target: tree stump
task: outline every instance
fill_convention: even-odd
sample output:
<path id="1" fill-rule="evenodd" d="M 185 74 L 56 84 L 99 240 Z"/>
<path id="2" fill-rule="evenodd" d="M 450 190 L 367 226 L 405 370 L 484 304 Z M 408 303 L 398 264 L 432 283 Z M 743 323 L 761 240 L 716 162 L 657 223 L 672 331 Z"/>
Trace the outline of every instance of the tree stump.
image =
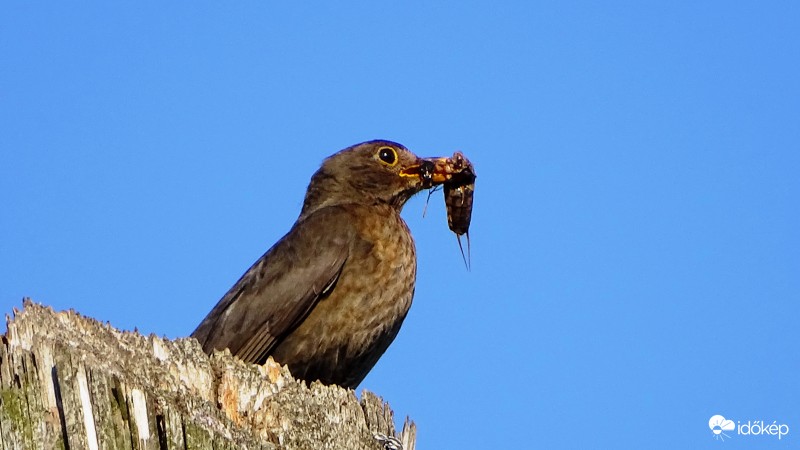
<path id="1" fill-rule="evenodd" d="M 287 368 L 270 359 L 262 366 L 245 364 L 224 351 L 208 357 L 193 338 L 172 340 L 122 331 L 72 311 L 58 312 L 25 299 L 23 311 L 14 310 L 14 318 L 7 318 L 7 332 L 0 346 L 0 449 L 11 449 L 181 449 L 395 449 L 414 450 L 416 427 L 406 418 L 402 433 L 396 434 L 393 413 L 380 397 L 364 390 L 360 402 L 353 391 L 316 382 L 308 386 L 304 382 L 293 379 Z"/>

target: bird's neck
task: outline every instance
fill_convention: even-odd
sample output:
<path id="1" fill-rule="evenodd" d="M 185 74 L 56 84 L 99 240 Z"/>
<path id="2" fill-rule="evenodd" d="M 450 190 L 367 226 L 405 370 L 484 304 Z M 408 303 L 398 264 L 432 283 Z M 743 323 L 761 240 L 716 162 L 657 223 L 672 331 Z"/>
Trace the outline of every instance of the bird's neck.
<path id="1" fill-rule="evenodd" d="M 300 218 L 306 217 L 316 211 L 326 207 L 351 204 L 366 206 L 388 206 L 394 209 L 399 214 L 406 202 L 415 192 L 405 192 L 387 199 L 380 198 L 358 189 L 348 182 L 343 181 L 323 172 L 318 172 L 313 176 L 306 193 Z"/>

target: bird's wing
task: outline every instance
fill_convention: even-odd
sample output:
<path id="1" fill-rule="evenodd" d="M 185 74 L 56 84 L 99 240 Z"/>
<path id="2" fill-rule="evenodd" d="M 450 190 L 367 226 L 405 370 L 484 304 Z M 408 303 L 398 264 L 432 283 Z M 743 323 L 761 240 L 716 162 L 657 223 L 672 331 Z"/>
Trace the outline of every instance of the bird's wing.
<path id="1" fill-rule="evenodd" d="M 328 295 L 335 286 L 348 255 L 349 244 L 354 238 L 354 229 L 350 218 L 342 208 L 328 207 L 315 212 L 295 224 L 292 229 L 257 261 L 223 297 L 192 334 L 201 344 L 206 352 L 226 348 L 246 362 L 261 363 L 282 338 L 294 329 L 308 314 L 320 299 Z"/>

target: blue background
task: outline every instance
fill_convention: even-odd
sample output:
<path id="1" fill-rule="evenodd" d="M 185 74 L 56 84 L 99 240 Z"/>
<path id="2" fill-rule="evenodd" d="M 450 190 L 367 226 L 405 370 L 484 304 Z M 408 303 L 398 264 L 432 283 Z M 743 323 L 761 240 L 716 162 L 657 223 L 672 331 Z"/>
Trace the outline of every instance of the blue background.
<path id="1" fill-rule="evenodd" d="M 472 272 L 466 272 L 454 235 L 447 229 L 441 192 L 433 196 L 424 219 L 425 194 L 412 198 L 403 213 L 418 243 L 419 269 L 415 303 L 397 340 L 362 385 L 388 399 L 398 414 L 418 421 L 418 448 L 786 448 L 797 445 L 800 428 L 800 176 L 800 2 L 680 2 L 347 2 L 299 6 L 261 2 L 7 2 L 0 5 L 0 310 L 7 314 L 26 295 L 58 309 L 72 308 L 120 328 L 173 337 L 186 336 L 245 269 L 289 229 L 299 211 L 307 182 L 324 157 L 354 143 L 376 138 L 397 140 L 422 156 L 448 155 L 460 149 L 475 163 L 478 177 L 472 228 Z M 758 420 L 789 424 L 789 437 L 738 436 L 716 443 L 706 423 L 716 413 L 737 421 Z"/>

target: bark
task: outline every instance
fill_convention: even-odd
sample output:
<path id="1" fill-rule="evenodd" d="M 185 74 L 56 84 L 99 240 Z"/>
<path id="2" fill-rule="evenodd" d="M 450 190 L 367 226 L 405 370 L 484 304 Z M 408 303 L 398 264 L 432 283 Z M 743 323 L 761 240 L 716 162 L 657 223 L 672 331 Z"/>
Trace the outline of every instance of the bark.
<path id="1" fill-rule="evenodd" d="M 392 411 L 382 399 L 367 391 L 363 391 L 360 402 L 352 390 L 314 383 L 309 386 L 292 378 L 287 368 L 270 360 L 262 366 L 244 364 L 226 351 L 207 356 L 193 338 L 172 340 L 122 331 L 71 311 L 59 312 L 26 300 L 22 311 L 14 310 L 14 318 L 7 318 L 8 330 L 0 345 L 0 449 L 349 449 L 388 450 L 401 441 L 405 450 L 414 450 L 416 426 L 406 418 L 402 433 L 396 433 Z"/>

